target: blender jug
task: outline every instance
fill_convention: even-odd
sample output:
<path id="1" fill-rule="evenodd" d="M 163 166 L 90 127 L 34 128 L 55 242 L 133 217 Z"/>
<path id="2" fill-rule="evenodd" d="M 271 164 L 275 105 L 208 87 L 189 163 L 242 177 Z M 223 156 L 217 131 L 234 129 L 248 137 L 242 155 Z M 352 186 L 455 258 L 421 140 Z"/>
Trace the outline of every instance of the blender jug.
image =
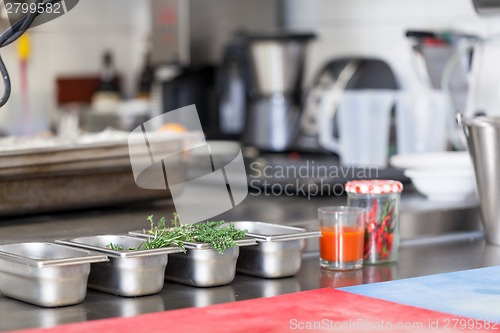
<path id="1" fill-rule="evenodd" d="M 363 166 L 386 167 L 389 153 L 389 137 L 391 110 L 395 100 L 396 92 L 391 90 L 357 90 L 355 91 L 345 91 L 335 97 L 335 92 L 332 92 L 332 99 L 338 98 L 338 103 L 325 98 L 324 102 L 320 108 L 319 133 L 319 142 L 325 148 L 340 155 L 341 165 L 352 166 Z M 334 115 L 338 118 L 339 139 L 333 136 Z M 338 112 L 330 105 L 338 105 Z"/>
<path id="2" fill-rule="evenodd" d="M 309 41 L 315 38 L 314 34 L 306 33 L 298 34 L 282 33 L 284 34 L 260 35 L 246 35 L 247 44 L 252 71 L 252 86 L 250 90 L 250 104 L 246 119 L 246 124 L 243 136 L 243 143 L 266 151 L 281 152 L 289 149 L 296 135 L 301 106 L 302 82 L 306 52 L 306 47 Z"/>
<path id="3" fill-rule="evenodd" d="M 474 66 L 470 64 L 476 57 L 472 48 L 480 38 L 471 34 L 455 31 L 415 31 L 411 30 L 406 32 L 406 36 L 412 39 L 413 66 L 423 86 L 430 90 L 440 89 L 447 96 L 449 106 L 446 112 L 446 124 L 449 141 L 456 150 L 465 150 L 465 141 L 455 121 L 455 112 L 465 113 L 466 107 L 467 93 L 470 88 L 470 72 Z"/>

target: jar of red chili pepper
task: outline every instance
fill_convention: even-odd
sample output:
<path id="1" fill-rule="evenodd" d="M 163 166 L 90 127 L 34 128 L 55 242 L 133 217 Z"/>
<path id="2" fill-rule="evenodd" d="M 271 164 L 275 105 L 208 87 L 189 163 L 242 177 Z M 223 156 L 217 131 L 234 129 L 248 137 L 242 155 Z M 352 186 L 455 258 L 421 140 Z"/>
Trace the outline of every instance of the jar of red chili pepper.
<path id="1" fill-rule="evenodd" d="M 364 264 L 376 264 L 390 262 L 394 262 L 398 260 L 399 245 L 399 208 L 400 194 L 403 190 L 403 186 L 401 182 L 392 180 L 358 180 L 347 182 L 345 187 L 348 197 L 348 205 L 365 208 L 368 213 L 365 228 L 364 255 Z"/>

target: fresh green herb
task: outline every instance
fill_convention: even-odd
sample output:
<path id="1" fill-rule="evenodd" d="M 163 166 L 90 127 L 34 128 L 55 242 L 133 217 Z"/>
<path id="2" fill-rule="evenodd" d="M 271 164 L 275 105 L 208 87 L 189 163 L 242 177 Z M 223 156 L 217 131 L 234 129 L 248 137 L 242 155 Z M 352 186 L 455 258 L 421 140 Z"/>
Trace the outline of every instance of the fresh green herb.
<path id="1" fill-rule="evenodd" d="M 247 232 L 246 230 L 239 230 L 234 227 L 234 223 L 223 227 L 224 221 L 206 221 L 208 222 L 194 224 L 192 231 L 190 234 L 192 241 L 211 244 L 221 255 L 225 249 L 237 246 L 236 240 L 244 239 Z"/>
<path id="2" fill-rule="evenodd" d="M 187 225 L 180 225 L 179 215 L 174 212 L 171 222 L 172 228 L 166 228 L 165 224 L 166 218 L 161 218 L 155 226 L 153 215 L 149 215 L 147 219 L 150 223 L 150 229 L 144 232 L 155 236 L 154 238 L 157 242 L 164 243 L 168 241 L 174 246 L 178 246 L 185 250 L 183 242 L 188 242 L 207 243 L 212 245 L 221 255 L 225 249 L 237 246 L 236 240 L 244 239 L 247 231 L 236 229 L 233 224 L 223 225 L 225 221 L 210 221 Z"/>
<path id="3" fill-rule="evenodd" d="M 161 248 L 171 246 L 179 247 L 185 252 L 186 252 L 183 239 L 185 236 L 181 230 L 172 230 L 164 228 L 160 229 L 156 228 L 151 230 L 148 233 L 154 236 L 153 238 L 149 238 L 144 244 L 144 248 L 147 249 Z"/>
<path id="4" fill-rule="evenodd" d="M 166 229 L 166 221 L 165 217 L 161 217 L 157 223 L 155 224 L 157 225 L 155 228 L 154 215 L 149 215 L 147 218 L 147 220 L 150 224 L 150 230 L 157 229 Z"/>
<path id="5" fill-rule="evenodd" d="M 177 212 L 173 212 L 171 221 L 172 227 L 180 227 L 181 225 L 179 216 Z M 162 217 L 159 222 L 159 226 L 160 228 L 160 223 L 162 220 L 162 218 L 164 222 L 166 220 Z"/>
<path id="6" fill-rule="evenodd" d="M 142 243 L 136 248 L 129 248 L 125 249 L 119 245 L 111 243 L 106 246 L 111 249 L 117 251 L 134 250 L 138 250 L 145 249 L 145 250 L 161 248 L 172 246 L 181 248 L 185 252 L 185 248 L 183 240 L 186 236 L 183 229 L 175 230 L 171 230 L 166 228 L 166 220 L 163 216 L 158 222 L 158 226 L 155 226 L 152 214 L 146 218 L 151 223 L 151 229 L 146 232 L 153 236 L 143 243 Z"/>
<path id="7" fill-rule="evenodd" d="M 111 243 L 110 243 L 106 245 L 106 247 L 112 250 L 117 251 L 134 251 L 139 250 L 142 245 L 137 248 L 131 247 L 130 247 L 126 249 L 117 244 Z"/>

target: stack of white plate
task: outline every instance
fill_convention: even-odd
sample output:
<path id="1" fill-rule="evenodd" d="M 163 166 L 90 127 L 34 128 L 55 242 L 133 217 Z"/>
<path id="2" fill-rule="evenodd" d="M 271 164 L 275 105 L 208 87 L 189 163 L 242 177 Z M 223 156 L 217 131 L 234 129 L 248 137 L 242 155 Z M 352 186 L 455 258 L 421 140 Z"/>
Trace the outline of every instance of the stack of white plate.
<path id="1" fill-rule="evenodd" d="M 442 201 L 457 201 L 474 199 L 476 195 L 476 188 L 473 168 L 468 152 L 437 152 L 433 153 L 400 155 L 393 156 L 390 161 L 392 166 L 405 169 L 405 175 L 410 178 L 417 191 L 426 196 L 429 200 Z"/>

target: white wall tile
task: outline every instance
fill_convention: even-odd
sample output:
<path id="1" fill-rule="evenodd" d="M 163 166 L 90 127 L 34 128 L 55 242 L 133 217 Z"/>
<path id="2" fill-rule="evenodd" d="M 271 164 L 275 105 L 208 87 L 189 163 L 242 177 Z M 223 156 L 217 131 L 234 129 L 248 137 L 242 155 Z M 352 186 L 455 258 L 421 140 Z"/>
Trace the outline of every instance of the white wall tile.
<path id="1" fill-rule="evenodd" d="M 126 92 L 130 95 L 135 87 L 136 77 L 142 65 L 149 32 L 148 1 L 126 0 L 82 0 L 72 11 L 52 21 L 30 30 L 32 54 L 29 63 L 29 97 L 34 119 L 39 123 L 37 129 L 47 128 L 47 115 L 54 112 L 55 104 L 55 81 L 58 76 L 76 74 L 97 74 L 101 65 L 101 58 L 104 51 L 109 49 L 113 52 L 117 69 L 124 75 Z M 17 44 L 15 43 L 1 50 L 12 79 L 13 91 L 11 99 L 3 109 L 0 118 L 0 130 L 14 134 L 19 130 L 20 115 L 18 111 L 21 101 L 18 87 L 19 83 L 19 62 L 17 58 Z"/>
<path id="2" fill-rule="evenodd" d="M 78 28 L 87 30 L 91 29 L 124 28 L 129 28 L 134 7 L 145 1 L 129 0 L 81 0 L 76 7 L 66 14 L 46 24 L 41 25 L 40 29 L 45 30 L 49 30 L 62 28 L 66 29 L 76 29 Z"/>
<path id="3" fill-rule="evenodd" d="M 434 0 L 429 2 L 430 8 L 430 13 L 432 18 L 435 19 L 455 17 L 456 18 L 478 18 L 474 8 L 472 0 Z"/>
<path id="4" fill-rule="evenodd" d="M 387 60 L 400 79 L 402 86 L 410 88 L 420 84 L 413 68 L 411 45 L 410 41 L 405 36 L 405 32 L 410 29 L 418 30 L 435 29 L 451 29 L 486 36 L 494 32 L 500 33 L 500 18 L 485 19 L 480 17 L 475 13 L 471 0 L 352 0 L 348 1 L 338 0 L 313 0 L 311 7 L 306 6 L 310 1 L 289 0 L 285 3 L 292 8 L 287 8 L 287 22 L 290 27 L 300 29 L 310 29 L 319 33 L 319 38 L 312 46 L 309 53 L 307 77 L 311 78 L 328 59 L 348 54 L 355 55 L 375 56 Z"/>
<path id="5" fill-rule="evenodd" d="M 364 55 L 369 56 L 374 54 L 374 50 L 378 49 L 380 35 L 372 29 L 362 26 L 358 27 L 350 27 L 324 28 L 314 29 L 318 35 L 318 39 L 311 43 L 308 55 L 308 59 L 306 76 L 306 80 L 310 80 L 321 67 L 329 60 L 334 57 L 338 57 L 358 55 Z M 303 29 L 308 27 L 302 25 Z"/>
<path id="6" fill-rule="evenodd" d="M 437 0 L 377 0 L 372 2 L 373 10 L 378 12 L 378 16 L 382 18 L 382 24 L 390 24 L 395 21 L 405 21 L 410 19 L 427 20 L 431 13 L 431 8 L 430 3 Z"/>
<path id="7" fill-rule="evenodd" d="M 313 22 L 317 20 L 320 14 L 322 6 L 323 0 L 286 0 L 284 3 L 284 17 L 286 24 L 291 25 L 295 24 L 299 22 Z"/>
<path id="8" fill-rule="evenodd" d="M 482 20 L 486 22 L 487 22 L 488 28 L 488 35 L 496 35 L 500 34 L 500 17 L 491 17 L 487 18 L 483 18 Z"/>
<path id="9" fill-rule="evenodd" d="M 336 26 L 343 25 L 349 22 L 360 24 L 364 24 L 378 20 L 378 13 L 374 8 L 373 0 L 351 0 L 347 1 L 341 0 L 315 0 L 309 5 L 309 1 L 293 0 L 287 0 L 284 7 L 288 8 L 287 13 L 289 16 L 286 21 L 293 25 L 301 22 L 312 23 L 324 26 Z"/>
<path id="10" fill-rule="evenodd" d="M 321 9 L 319 12 L 321 16 L 319 18 L 320 22 L 332 20 L 344 20 L 369 21 L 377 19 L 378 12 L 373 10 L 377 1 L 369 0 L 352 0 L 348 1 L 336 0 L 333 1 L 323 0 Z"/>

